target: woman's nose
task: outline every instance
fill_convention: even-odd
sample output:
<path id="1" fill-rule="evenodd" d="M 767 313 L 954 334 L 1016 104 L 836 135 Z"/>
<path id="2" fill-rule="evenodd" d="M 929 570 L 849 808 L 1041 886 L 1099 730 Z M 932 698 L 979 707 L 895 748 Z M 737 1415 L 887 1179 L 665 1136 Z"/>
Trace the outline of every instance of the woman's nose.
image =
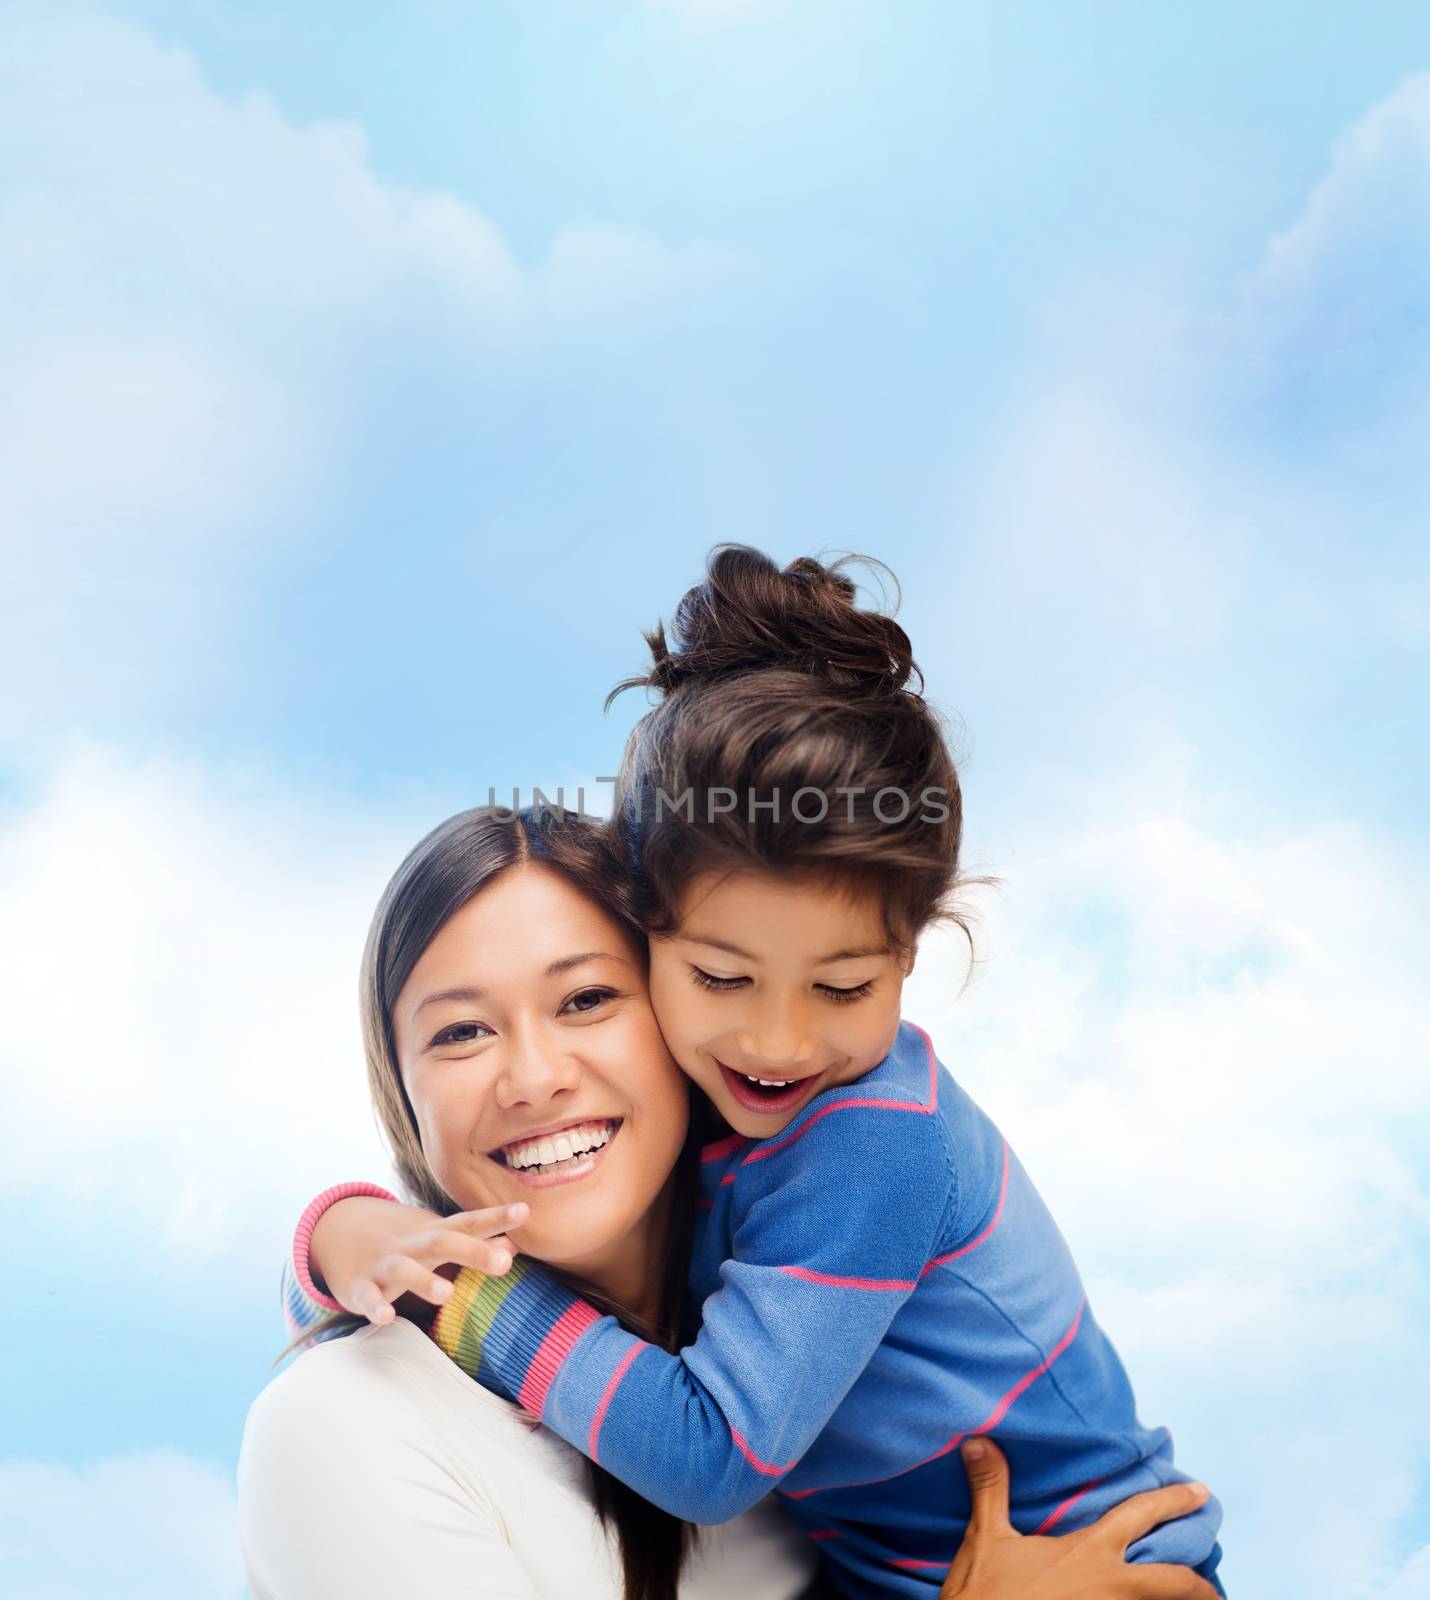
<path id="1" fill-rule="evenodd" d="M 495 1093 L 498 1104 L 507 1110 L 523 1104 L 538 1105 L 578 1087 L 581 1077 L 579 1064 L 571 1053 L 546 1040 L 515 1041 L 496 1079 Z"/>

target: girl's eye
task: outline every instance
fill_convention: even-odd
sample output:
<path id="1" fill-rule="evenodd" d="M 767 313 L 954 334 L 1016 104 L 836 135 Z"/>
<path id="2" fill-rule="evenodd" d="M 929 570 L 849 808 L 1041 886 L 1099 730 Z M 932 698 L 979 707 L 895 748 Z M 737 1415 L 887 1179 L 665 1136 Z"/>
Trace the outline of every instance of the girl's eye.
<path id="1" fill-rule="evenodd" d="M 818 986 L 827 997 L 837 1003 L 848 1003 L 862 998 L 871 992 L 874 981 L 870 980 L 851 988 L 837 988 L 827 985 Z"/>
<path id="2" fill-rule="evenodd" d="M 478 1037 L 477 1030 L 482 1030 L 483 1035 L 492 1032 L 486 1025 L 472 1022 L 466 1022 L 458 1024 L 454 1024 L 440 1031 L 432 1040 L 432 1046 L 460 1044 L 472 1042 Z"/>
<path id="3" fill-rule="evenodd" d="M 746 978 L 724 979 L 713 976 L 692 965 L 691 970 L 692 977 L 696 984 L 703 988 L 718 992 L 727 992 L 747 982 Z"/>
<path id="4" fill-rule="evenodd" d="M 610 999 L 615 997 L 617 991 L 607 988 L 594 987 L 581 990 L 571 996 L 562 1009 L 573 1007 L 579 1015 L 593 1011 Z M 587 1004 L 577 1005 L 578 1001 L 587 1001 Z"/>
<path id="5" fill-rule="evenodd" d="M 722 979 L 707 973 L 697 967 L 691 966 L 691 977 L 700 987 L 717 992 L 728 992 L 750 982 L 747 978 Z M 823 984 L 815 986 L 827 997 L 836 1003 L 847 1003 L 859 1000 L 872 992 L 873 979 L 850 988 L 839 988 Z"/>

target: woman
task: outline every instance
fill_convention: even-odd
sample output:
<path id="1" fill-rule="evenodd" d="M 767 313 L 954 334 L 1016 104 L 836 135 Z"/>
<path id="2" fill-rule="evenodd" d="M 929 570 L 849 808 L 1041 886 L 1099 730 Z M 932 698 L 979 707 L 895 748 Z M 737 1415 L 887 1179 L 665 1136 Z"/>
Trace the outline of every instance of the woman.
<path id="1" fill-rule="evenodd" d="M 665 1048 L 647 1001 L 644 945 L 632 931 L 623 875 L 598 828 L 570 817 L 504 817 L 488 807 L 451 818 L 418 845 L 391 882 L 375 917 L 363 961 L 363 1025 L 371 1091 L 405 1188 L 419 1207 L 445 1216 L 495 1202 L 502 1149 L 550 1124 L 588 1121 L 609 1129 L 609 1139 L 579 1178 L 533 1187 L 522 1247 L 647 1337 L 675 1349 L 688 1341 L 693 1321 L 684 1295 L 692 1218 L 691 1176 L 701 1143 L 687 1085 Z M 700 1537 L 521 1420 L 521 1412 L 469 1382 L 412 1322 L 400 1321 L 320 1345 L 269 1386 L 251 1410 L 240 1465 L 240 1527 L 255 1600 L 292 1600 L 440 1584 L 441 1591 L 516 1598 L 579 1593 L 645 1600 L 680 1593 L 788 1600 L 809 1582 L 813 1558 L 766 1507 Z M 1117 1539 L 1139 1517 L 1157 1521 L 1195 1509 L 1183 1485 L 1130 1503 L 1070 1540 L 1018 1540 L 990 1514 L 962 1554 L 945 1591 L 978 1600 L 1068 1599 L 1093 1593 L 1211 1597 L 1213 1590 L 1184 1569 L 1125 1565 Z M 496 1043 L 463 1060 L 442 1012 L 478 991 Z M 430 1242 L 431 1260 L 486 1265 L 487 1244 L 457 1230 Z"/>

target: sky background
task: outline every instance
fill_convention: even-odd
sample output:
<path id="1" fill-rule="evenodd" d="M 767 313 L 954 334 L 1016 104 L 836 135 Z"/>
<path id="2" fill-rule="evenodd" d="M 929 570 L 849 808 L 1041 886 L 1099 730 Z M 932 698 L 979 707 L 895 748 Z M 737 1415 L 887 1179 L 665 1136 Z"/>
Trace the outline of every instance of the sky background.
<path id="1" fill-rule="evenodd" d="M 246 1409 L 283 1342 L 276 1277 L 297 1211 L 330 1181 L 389 1176 L 365 1097 L 354 1000 L 357 959 L 375 897 L 406 849 L 437 820 L 498 790 L 573 787 L 613 769 L 641 696 L 600 705 L 722 538 L 777 556 L 865 550 L 898 574 L 903 622 L 963 761 L 967 868 L 1006 880 L 979 900 L 978 976 L 963 994 L 964 946 L 931 939 L 904 1008 L 1009 1135 L 1062 1224 L 1151 1421 L 1226 1503 L 1225 1579 L 1241 1600 L 1419 1600 L 1430 1593 L 1430 1007 L 1426 947 L 1430 675 L 1430 15 L 1420 3 L 1002 4 L 981 0 L 420 0 L 408 4 L 0 1 L 0 1182 L 9 1312 L 0 1326 L 0 1587 L 31 1600 L 235 1600 L 232 1476 Z"/>

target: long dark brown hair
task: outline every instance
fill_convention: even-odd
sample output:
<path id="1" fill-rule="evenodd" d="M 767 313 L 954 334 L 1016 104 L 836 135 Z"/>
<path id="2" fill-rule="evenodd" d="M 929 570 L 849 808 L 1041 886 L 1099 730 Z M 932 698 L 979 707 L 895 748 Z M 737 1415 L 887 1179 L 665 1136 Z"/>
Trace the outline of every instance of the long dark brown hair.
<path id="1" fill-rule="evenodd" d="M 711 550 L 704 580 L 683 595 L 668 634 L 661 623 L 644 635 L 652 656 L 649 670 L 616 685 L 605 705 L 631 687 L 644 687 L 661 697 L 628 737 L 616 785 L 614 823 L 635 890 L 637 913 L 649 934 L 667 934 L 679 924 L 679 891 L 694 875 L 707 870 L 803 871 L 846 888 L 873 890 L 894 950 L 908 956 L 923 930 L 938 922 L 959 926 L 973 951 L 974 912 L 961 895 L 974 885 L 999 886 L 999 878 L 960 875 L 964 799 L 942 719 L 922 695 L 923 681 L 907 635 L 891 613 L 856 607 L 856 586 L 842 569 L 855 561 L 889 572 L 873 558 L 850 555 L 828 566 L 806 556 L 783 568 L 751 546 L 724 544 Z"/>
<path id="2" fill-rule="evenodd" d="M 413 848 L 388 884 L 371 923 L 361 965 L 360 1004 L 369 1089 L 404 1191 L 411 1202 L 446 1217 L 462 1209 L 439 1185 L 425 1157 L 395 1051 L 391 1021 L 393 1005 L 419 959 L 448 919 L 505 871 L 524 862 L 539 862 L 560 873 L 627 929 L 643 956 L 646 948 L 635 919 L 628 877 L 605 827 L 579 814 L 544 805 L 517 812 L 488 805 L 459 813 L 438 826 Z M 697 1325 L 687 1290 L 692 1243 L 703 1106 L 687 1084 L 692 1103 L 690 1129 L 674 1170 L 668 1229 L 660 1261 L 661 1298 L 657 1325 L 649 1325 L 582 1280 L 549 1265 L 546 1269 L 638 1335 L 671 1352 L 692 1341 Z M 603 1524 L 616 1529 L 627 1600 L 675 1600 L 680 1570 L 695 1537 L 695 1528 L 649 1502 L 589 1459 L 594 1505 Z M 322 1333 L 366 1325 L 366 1319 L 346 1312 L 334 1313 L 306 1330 L 295 1345 Z"/>

